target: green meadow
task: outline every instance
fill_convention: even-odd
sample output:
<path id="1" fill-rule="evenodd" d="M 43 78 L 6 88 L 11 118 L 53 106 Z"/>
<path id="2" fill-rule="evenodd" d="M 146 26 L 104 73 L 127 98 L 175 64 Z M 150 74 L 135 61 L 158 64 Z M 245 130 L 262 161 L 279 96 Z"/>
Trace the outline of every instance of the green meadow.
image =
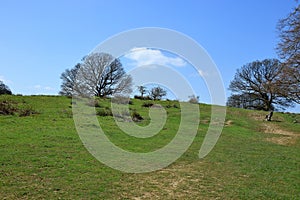
<path id="1" fill-rule="evenodd" d="M 197 135 L 189 148 L 178 160 L 167 167 L 153 172 L 136 174 L 132 173 L 125 173 L 111 168 L 101 163 L 90 154 L 84 146 L 76 131 L 72 115 L 72 98 L 57 96 L 10 96 L 0 95 L 0 102 L 13 102 L 15 113 L 0 116 L 0 199 L 300 199 L 300 114 L 275 112 L 271 122 L 264 121 L 264 116 L 268 113 L 261 111 L 253 111 L 234 108 L 228 108 L 224 127 L 221 136 L 213 150 L 203 159 L 198 159 L 198 153 L 210 123 L 210 105 L 200 104 L 200 122 Z M 178 101 L 156 101 L 155 104 L 161 104 L 167 113 L 166 123 L 160 133 L 152 137 L 145 139 L 132 137 L 125 134 L 118 128 L 113 116 L 98 116 L 99 123 L 107 136 L 114 144 L 128 151 L 137 152 L 148 152 L 161 148 L 170 142 L 176 133 L 180 122 L 180 106 Z M 153 101 L 133 99 L 129 106 L 131 111 L 140 115 L 144 120 L 135 123 L 141 126 L 146 126 L 150 121 L 148 113 L 150 108 L 142 106 Z M 96 109 L 98 113 L 109 112 L 110 99 L 98 99 L 96 103 Z M 21 115 L 26 109 L 33 110 L 27 115 Z"/>

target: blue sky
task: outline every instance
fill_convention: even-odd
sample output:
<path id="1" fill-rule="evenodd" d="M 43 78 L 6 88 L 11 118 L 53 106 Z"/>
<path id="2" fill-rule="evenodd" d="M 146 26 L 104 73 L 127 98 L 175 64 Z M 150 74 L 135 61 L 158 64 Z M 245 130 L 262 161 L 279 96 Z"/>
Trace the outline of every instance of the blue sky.
<path id="1" fill-rule="evenodd" d="M 276 28 L 276 24 L 280 18 L 286 17 L 289 12 L 297 5 L 295 0 L 248 0 L 242 1 L 230 0 L 166 1 L 155 0 L 149 1 L 134 0 L 122 1 L 111 0 L 107 1 L 94 0 L 81 1 L 73 0 L 67 1 L 63 0 L 59 1 L 29 1 L 1 0 L 0 13 L 0 77 L 11 89 L 13 93 L 30 94 L 57 94 L 61 85 L 60 74 L 67 68 L 71 68 L 100 43 L 111 36 L 130 29 L 145 27 L 159 27 L 172 29 L 183 33 L 191 37 L 206 49 L 220 70 L 226 89 L 235 74 L 236 69 L 249 62 L 266 58 L 277 58 L 275 47 L 278 41 Z M 295 111 L 300 112 L 298 107 Z M 231 93 L 227 91 L 227 96 Z"/>

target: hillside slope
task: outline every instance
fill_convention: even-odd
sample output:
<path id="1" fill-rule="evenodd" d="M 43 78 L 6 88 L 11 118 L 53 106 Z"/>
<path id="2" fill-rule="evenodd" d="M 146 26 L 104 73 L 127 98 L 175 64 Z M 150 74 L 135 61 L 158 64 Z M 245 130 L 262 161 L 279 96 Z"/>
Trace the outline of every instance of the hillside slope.
<path id="1" fill-rule="evenodd" d="M 300 114 L 292 114 L 274 113 L 273 121 L 269 122 L 264 121 L 265 112 L 228 108 L 226 122 L 221 136 L 217 144 L 211 153 L 203 159 L 198 159 L 198 153 L 210 121 L 210 105 L 200 104 L 200 121 L 198 133 L 193 143 L 187 152 L 178 160 L 166 168 L 151 173 L 135 174 L 128 174 L 109 168 L 95 159 L 84 147 L 75 129 L 72 113 L 71 99 L 65 97 L 51 96 L 0 96 L 0 102 L 7 101 L 13 101 L 15 105 L 20 107 L 29 106 L 35 113 L 28 116 L 20 117 L 18 113 L 11 115 L 0 115 L 0 199 L 7 199 L 136 199 L 300 199 L 300 123 L 293 123 L 300 120 Z M 172 140 L 179 125 L 180 119 L 180 107 L 177 101 L 161 101 L 160 103 L 166 110 L 168 114 L 167 122 L 162 131 L 157 135 L 148 139 L 141 139 L 130 137 L 119 130 L 111 116 L 98 117 L 100 124 L 110 140 L 120 147 L 135 152 L 148 152 L 162 147 Z M 145 119 L 138 123 L 142 126 L 149 124 L 148 108 L 141 106 L 147 101 L 133 100 L 130 109 L 140 114 Z M 99 100 L 97 109 L 99 113 L 108 108 L 110 104 L 109 100 Z"/>

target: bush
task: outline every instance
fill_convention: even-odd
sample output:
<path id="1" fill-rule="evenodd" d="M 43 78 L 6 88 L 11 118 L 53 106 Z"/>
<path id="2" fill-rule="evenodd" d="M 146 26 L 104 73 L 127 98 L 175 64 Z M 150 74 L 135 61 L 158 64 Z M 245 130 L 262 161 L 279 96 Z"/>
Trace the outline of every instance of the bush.
<path id="1" fill-rule="evenodd" d="M 3 115 L 13 115 L 18 114 L 20 117 L 29 116 L 33 114 L 37 114 L 39 112 L 36 112 L 31 106 L 24 104 L 27 102 L 20 103 L 22 104 L 9 100 L 2 100 L 0 103 L 0 114 Z"/>
<path id="2" fill-rule="evenodd" d="M 101 107 L 99 101 L 95 99 L 90 100 L 87 104 L 88 106 L 95 107 Z"/>
<path id="3" fill-rule="evenodd" d="M 144 102 L 142 105 L 142 107 L 150 107 L 154 105 L 152 102 Z"/>
<path id="4" fill-rule="evenodd" d="M 170 104 L 170 102 L 167 106 L 166 104 L 166 108 L 179 108 L 179 106 L 178 105 L 174 103 L 175 104 Z"/>
<path id="5" fill-rule="evenodd" d="M 179 106 L 177 104 L 173 104 L 174 109 L 175 108 L 179 108 Z"/>
<path id="6" fill-rule="evenodd" d="M 4 100 L 0 102 L 0 114 L 3 115 L 13 115 L 16 111 L 17 113 L 18 108 L 17 110 L 17 103 L 15 102 Z"/>
<path id="7" fill-rule="evenodd" d="M 131 115 L 133 121 L 135 122 L 139 122 L 145 119 L 136 111 L 133 111 Z"/>
<path id="8" fill-rule="evenodd" d="M 143 97 L 138 95 L 134 95 L 134 99 L 147 100 L 151 100 L 153 99 L 149 96 L 143 96 Z"/>
<path id="9" fill-rule="evenodd" d="M 134 99 L 143 99 L 143 97 L 138 95 L 134 95 Z"/>
<path id="10" fill-rule="evenodd" d="M 19 112 L 18 112 L 20 117 L 30 116 L 30 115 L 34 114 L 38 114 L 38 112 L 36 112 L 31 106 L 27 106 L 19 110 Z"/>
<path id="11" fill-rule="evenodd" d="M 101 108 L 97 111 L 97 115 L 100 116 L 113 116 L 112 112 L 110 108 L 106 107 L 107 108 Z"/>
<path id="12" fill-rule="evenodd" d="M 198 104 L 199 102 L 199 96 L 198 96 L 193 95 L 189 96 L 189 101 L 187 102 L 194 104 Z"/>

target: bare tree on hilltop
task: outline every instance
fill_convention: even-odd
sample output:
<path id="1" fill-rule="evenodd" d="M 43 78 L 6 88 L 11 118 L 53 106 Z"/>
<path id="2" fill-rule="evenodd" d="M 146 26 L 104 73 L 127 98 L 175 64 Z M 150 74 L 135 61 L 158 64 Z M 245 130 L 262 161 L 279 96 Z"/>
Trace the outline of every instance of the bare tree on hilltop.
<path id="1" fill-rule="evenodd" d="M 131 92 L 132 84 L 132 77 L 126 74 L 121 63 L 118 59 L 113 58 L 110 54 L 104 53 L 93 53 L 83 58 L 82 63 L 77 64 L 73 69 L 69 70 L 67 69 L 63 74 L 62 72 L 61 78 L 63 81 L 60 94 L 65 95 L 95 96 L 104 97 L 109 96 L 115 94 L 127 94 Z"/>
<path id="2" fill-rule="evenodd" d="M 230 106 L 250 109 L 263 110 L 268 111 L 273 110 L 276 106 L 279 108 L 283 108 L 288 107 L 294 105 L 291 99 L 287 98 L 283 91 L 289 90 L 289 86 L 281 83 L 281 78 L 284 72 L 283 67 L 278 59 L 266 59 L 262 61 L 256 61 L 249 63 L 245 65 L 240 69 L 238 69 L 234 78 L 231 82 L 229 88 L 234 94 L 228 99 L 227 105 Z"/>
<path id="3" fill-rule="evenodd" d="M 167 95 L 166 89 L 165 91 L 163 88 L 162 88 L 158 86 L 159 87 L 155 87 L 151 89 L 150 93 L 150 97 L 154 100 L 161 100 L 162 98 L 163 97 Z"/>
<path id="4" fill-rule="evenodd" d="M 146 95 L 147 90 L 145 86 L 137 86 L 138 89 L 141 95 L 140 96 L 142 99 L 144 96 L 145 93 Z"/>
<path id="5" fill-rule="evenodd" d="M 285 18 L 280 20 L 278 24 L 277 28 L 279 32 L 279 38 L 280 40 L 277 46 L 278 56 L 283 59 L 284 73 L 281 74 L 281 84 L 285 85 L 290 89 L 282 91 L 282 95 L 291 100 L 299 104 L 300 102 L 300 4 Z"/>

